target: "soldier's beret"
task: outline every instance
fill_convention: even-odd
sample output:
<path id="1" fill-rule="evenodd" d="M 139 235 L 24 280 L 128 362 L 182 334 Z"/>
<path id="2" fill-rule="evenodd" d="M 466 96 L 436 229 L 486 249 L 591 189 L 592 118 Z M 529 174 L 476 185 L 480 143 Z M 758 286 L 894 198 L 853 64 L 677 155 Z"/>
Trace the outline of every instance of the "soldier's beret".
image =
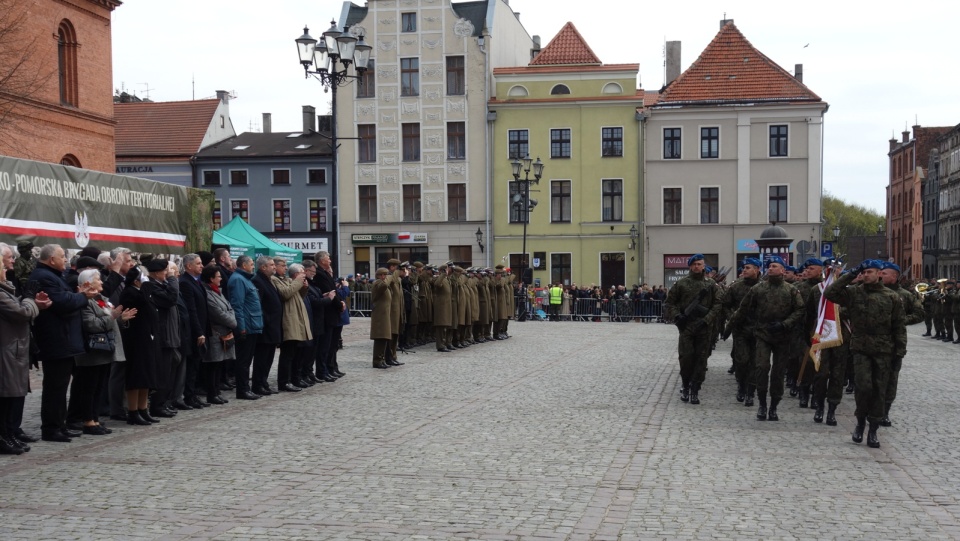
<path id="1" fill-rule="evenodd" d="M 386 263 L 388 267 L 389 266 L 396 265 L 398 266 L 402 263 L 397 259 L 393 258 L 389 259 Z"/>
<path id="2" fill-rule="evenodd" d="M 767 264 L 768 268 L 770 265 L 775 263 L 780 265 L 786 267 L 784 262 L 782 258 L 776 255 L 772 255 L 768 257 Z"/>
<path id="3" fill-rule="evenodd" d="M 808 259 L 804 261 L 803 265 L 806 266 L 823 266 L 824 264 L 822 260 L 815 258 L 808 258 Z"/>
<path id="4" fill-rule="evenodd" d="M 762 262 L 757 258 L 751 258 L 747 257 L 749 258 L 744 258 L 742 264 L 745 265 L 751 265 L 761 269 L 762 265 Z"/>
<path id="5" fill-rule="evenodd" d="M 698 261 L 699 260 L 704 260 L 704 256 L 701 254 L 694 254 L 688 258 L 688 262 L 687 263 L 688 267 L 694 264 L 694 262 Z"/>
<path id="6" fill-rule="evenodd" d="M 419 269 L 424 267 L 424 265 L 422 262 L 416 261 L 418 262 L 414 262 L 413 265 L 415 268 Z"/>
<path id="7" fill-rule="evenodd" d="M 901 274 L 901 270 L 899 266 L 894 263 L 890 262 L 883 262 L 883 265 L 882 270 L 890 269 L 894 270 L 897 274 Z"/>
<path id="8" fill-rule="evenodd" d="M 713 272 L 714 269 L 710 266 L 706 266 L 705 268 L 705 272 L 708 273 Z"/>
<path id="9" fill-rule="evenodd" d="M 863 269 L 872 269 L 883 270 L 885 262 L 874 259 L 870 259 L 872 260 L 867 260 L 862 263 Z"/>
<path id="10" fill-rule="evenodd" d="M 796 267 L 792 266 L 785 266 L 785 270 L 790 272 L 797 273 L 798 271 L 798 269 Z M 781 263 L 782 265 L 782 261 L 781 259 Z"/>

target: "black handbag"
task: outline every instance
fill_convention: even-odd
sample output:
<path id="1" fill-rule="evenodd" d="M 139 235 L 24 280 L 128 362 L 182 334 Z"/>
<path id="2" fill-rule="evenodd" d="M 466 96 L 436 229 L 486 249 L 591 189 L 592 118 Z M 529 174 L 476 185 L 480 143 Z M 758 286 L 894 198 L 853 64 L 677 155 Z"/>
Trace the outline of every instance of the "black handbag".
<path id="1" fill-rule="evenodd" d="M 88 352 L 96 352 L 115 353 L 115 339 L 112 331 L 100 333 L 92 333 L 88 335 L 87 340 L 86 348 Z"/>

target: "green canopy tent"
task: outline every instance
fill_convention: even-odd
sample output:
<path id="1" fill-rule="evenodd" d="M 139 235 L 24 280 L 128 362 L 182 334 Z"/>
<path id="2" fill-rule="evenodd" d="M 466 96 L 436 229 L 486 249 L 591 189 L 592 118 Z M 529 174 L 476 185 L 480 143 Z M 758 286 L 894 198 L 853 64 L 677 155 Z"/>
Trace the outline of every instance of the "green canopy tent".
<path id="1" fill-rule="evenodd" d="M 263 255 L 274 257 L 281 257 L 290 262 L 301 262 L 303 256 L 302 251 L 291 249 L 270 240 L 256 230 L 240 217 L 236 216 L 226 225 L 214 233 L 214 239 L 218 233 L 238 242 L 252 246 L 253 252 L 252 257 Z"/>
<path id="2" fill-rule="evenodd" d="M 240 256 L 245 255 L 252 257 L 255 257 L 255 247 L 249 243 L 238 240 L 220 232 L 221 231 L 214 231 L 211 244 L 227 246 L 229 249 L 231 257 L 235 259 Z"/>

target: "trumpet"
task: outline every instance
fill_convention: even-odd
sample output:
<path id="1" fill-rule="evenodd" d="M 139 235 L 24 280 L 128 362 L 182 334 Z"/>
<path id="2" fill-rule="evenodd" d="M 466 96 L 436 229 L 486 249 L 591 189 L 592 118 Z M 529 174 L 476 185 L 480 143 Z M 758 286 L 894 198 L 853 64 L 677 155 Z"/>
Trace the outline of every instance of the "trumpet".
<path id="1" fill-rule="evenodd" d="M 933 299 L 943 301 L 945 293 L 944 292 L 948 278 L 937 279 L 937 288 L 930 284 L 922 283 L 917 284 L 914 289 L 921 298 L 924 298 L 928 295 L 934 295 Z"/>

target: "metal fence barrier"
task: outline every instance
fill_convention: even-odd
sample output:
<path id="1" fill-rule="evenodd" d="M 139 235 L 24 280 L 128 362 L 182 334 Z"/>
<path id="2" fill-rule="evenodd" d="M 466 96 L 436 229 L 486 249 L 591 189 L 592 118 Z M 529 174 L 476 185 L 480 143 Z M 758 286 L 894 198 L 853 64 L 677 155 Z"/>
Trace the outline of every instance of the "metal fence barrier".
<path id="1" fill-rule="evenodd" d="M 556 318 L 561 321 L 597 321 L 620 322 L 638 321 L 647 322 L 662 322 L 662 312 L 663 302 L 658 300 L 623 299 L 601 300 L 587 298 L 571 299 L 566 310 L 560 309 Z M 517 295 L 515 320 L 549 320 L 551 311 L 548 302 L 544 303 L 542 298 L 525 301 Z M 351 317 L 369 317 L 372 310 L 371 291 L 352 291 L 348 304 Z"/>

